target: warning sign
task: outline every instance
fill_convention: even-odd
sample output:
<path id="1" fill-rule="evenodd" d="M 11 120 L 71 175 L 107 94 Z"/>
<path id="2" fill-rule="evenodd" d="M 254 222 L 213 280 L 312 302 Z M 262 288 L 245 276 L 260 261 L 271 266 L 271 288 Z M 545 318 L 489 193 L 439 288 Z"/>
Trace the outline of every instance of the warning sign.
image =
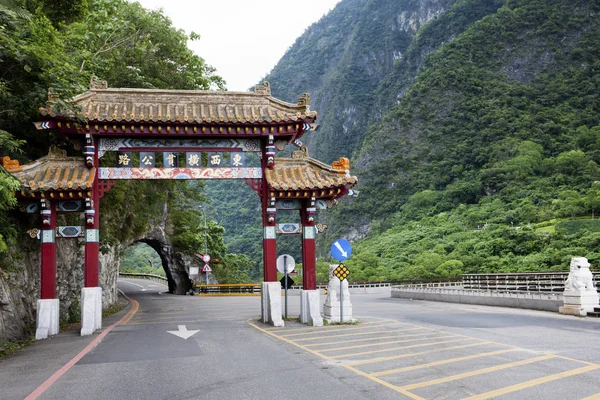
<path id="1" fill-rule="evenodd" d="M 212 272 L 212 270 L 208 264 L 205 264 L 203 268 L 202 267 L 202 272 Z"/>

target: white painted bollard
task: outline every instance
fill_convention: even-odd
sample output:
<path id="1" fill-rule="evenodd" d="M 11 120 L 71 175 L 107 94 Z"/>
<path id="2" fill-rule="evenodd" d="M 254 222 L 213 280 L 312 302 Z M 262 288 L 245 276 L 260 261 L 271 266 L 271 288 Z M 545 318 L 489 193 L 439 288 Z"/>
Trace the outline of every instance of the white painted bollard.
<path id="1" fill-rule="evenodd" d="M 97 330 L 102 328 L 102 288 L 98 287 L 88 287 L 86 288 L 82 288 L 81 301 L 81 317 L 82 319 L 81 336 L 91 335 Z"/>
<path id="2" fill-rule="evenodd" d="M 35 337 L 36 340 L 45 339 L 51 336 L 59 333 L 59 299 L 43 299 L 37 300 L 36 336 Z"/>
<path id="3" fill-rule="evenodd" d="M 281 286 L 279 282 L 263 282 L 261 285 L 261 291 L 262 309 L 261 311 L 263 323 L 267 323 L 279 327 L 284 326 L 284 322 L 282 318 L 281 305 Z"/>

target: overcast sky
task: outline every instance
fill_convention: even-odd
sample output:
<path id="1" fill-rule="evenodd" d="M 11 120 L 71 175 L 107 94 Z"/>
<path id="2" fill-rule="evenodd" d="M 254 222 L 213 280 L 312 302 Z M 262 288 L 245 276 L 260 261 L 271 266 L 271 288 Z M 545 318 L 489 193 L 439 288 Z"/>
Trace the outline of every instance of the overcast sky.
<path id="1" fill-rule="evenodd" d="M 341 0 L 159 0 L 138 0 L 146 9 L 162 9 L 172 21 L 174 26 L 189 33 L 193 31 L 201 36 L 200 41 L 189 42 L 189 47 L 209 64 L 217 69 L 217 73 L 227 81 L 227 90 L 244 91 L 253 86 L 271 70 L 286 51 L 305 30 L 308 26 L 317 21 Z"/>

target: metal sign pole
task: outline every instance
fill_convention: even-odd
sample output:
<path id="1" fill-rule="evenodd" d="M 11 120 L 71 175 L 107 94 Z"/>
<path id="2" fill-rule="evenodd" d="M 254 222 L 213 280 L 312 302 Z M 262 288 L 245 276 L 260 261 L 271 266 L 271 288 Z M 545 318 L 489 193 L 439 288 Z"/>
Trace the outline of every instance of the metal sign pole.
<path id="1" fill-rule="evenodd" d="M 287 320 L 288 316 L 288 292 L 287 294 L 288 288 L 288 280 L 287 255 L 284 255 L 284 264 L 285 278 L 284 276 L 285 282 L 285 317 Z"/>
<path id="2" fill-rule="evenodd" d="M 343 323 L 343 295 L 342 284 L 343 280 L 341 278 L 340 281 L 340 323 Z"/>

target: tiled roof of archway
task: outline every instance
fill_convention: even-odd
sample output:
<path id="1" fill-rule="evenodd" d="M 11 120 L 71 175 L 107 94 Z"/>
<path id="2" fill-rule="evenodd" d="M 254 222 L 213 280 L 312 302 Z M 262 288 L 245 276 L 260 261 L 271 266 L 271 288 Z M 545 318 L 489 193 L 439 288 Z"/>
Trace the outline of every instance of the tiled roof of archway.
<path id="1" fill-rule="evenodd" d="M 108 88 L 101 86 L 92 86 L 89 91 L 73 98 L 71 102 L 79 108 L 78 115 L 91 121 L 112 122 L 162 122 L 199 124 L 204 123 L 247 123 L 277 122 L 281 123 L 302 122 L 316 119 L 317 113 L 310 110 L 310 97 L 307 93 L 300 97 L 297 104 L 287 103 L 271 96 L 269 85 L 266 83 L 257 87 L 254 92 L 240 92 L 146 89 Z M 76 116 L 73 112 L 59 109 L 56 102 L 49 101 L 47 105 L 39 110 L 44 116 L 72 118 Z"/>
<path id="2" fill-rule="evenodd" d="M 358 180 L 356 176 L 351 176 L 349 172 L 349 160 L 342 158 L 331 166 L 309 157 L 304 151 L 297 151 L 293 153 L 291 158 L 275 158 L 275 166 L 273 170 L 267 170 L 265 172 L 268 185 L 271 189 L 280 192 L 297 191 L 319 191 L 333 189 L 349 189 L 355 185 Z"/>
<path id="3" fill-rule="evenodd" d="M 52 149 L 49 154 L 31 163 L 20 166 L 6 169 L 22 183 L 22 190 L 33 192 L 60 191 L 78 191 L 89 190 L 92 186 L 95 176 L 96 169 L 86 167 L 84 157 L 66 157 L 64 151 Z"/>

